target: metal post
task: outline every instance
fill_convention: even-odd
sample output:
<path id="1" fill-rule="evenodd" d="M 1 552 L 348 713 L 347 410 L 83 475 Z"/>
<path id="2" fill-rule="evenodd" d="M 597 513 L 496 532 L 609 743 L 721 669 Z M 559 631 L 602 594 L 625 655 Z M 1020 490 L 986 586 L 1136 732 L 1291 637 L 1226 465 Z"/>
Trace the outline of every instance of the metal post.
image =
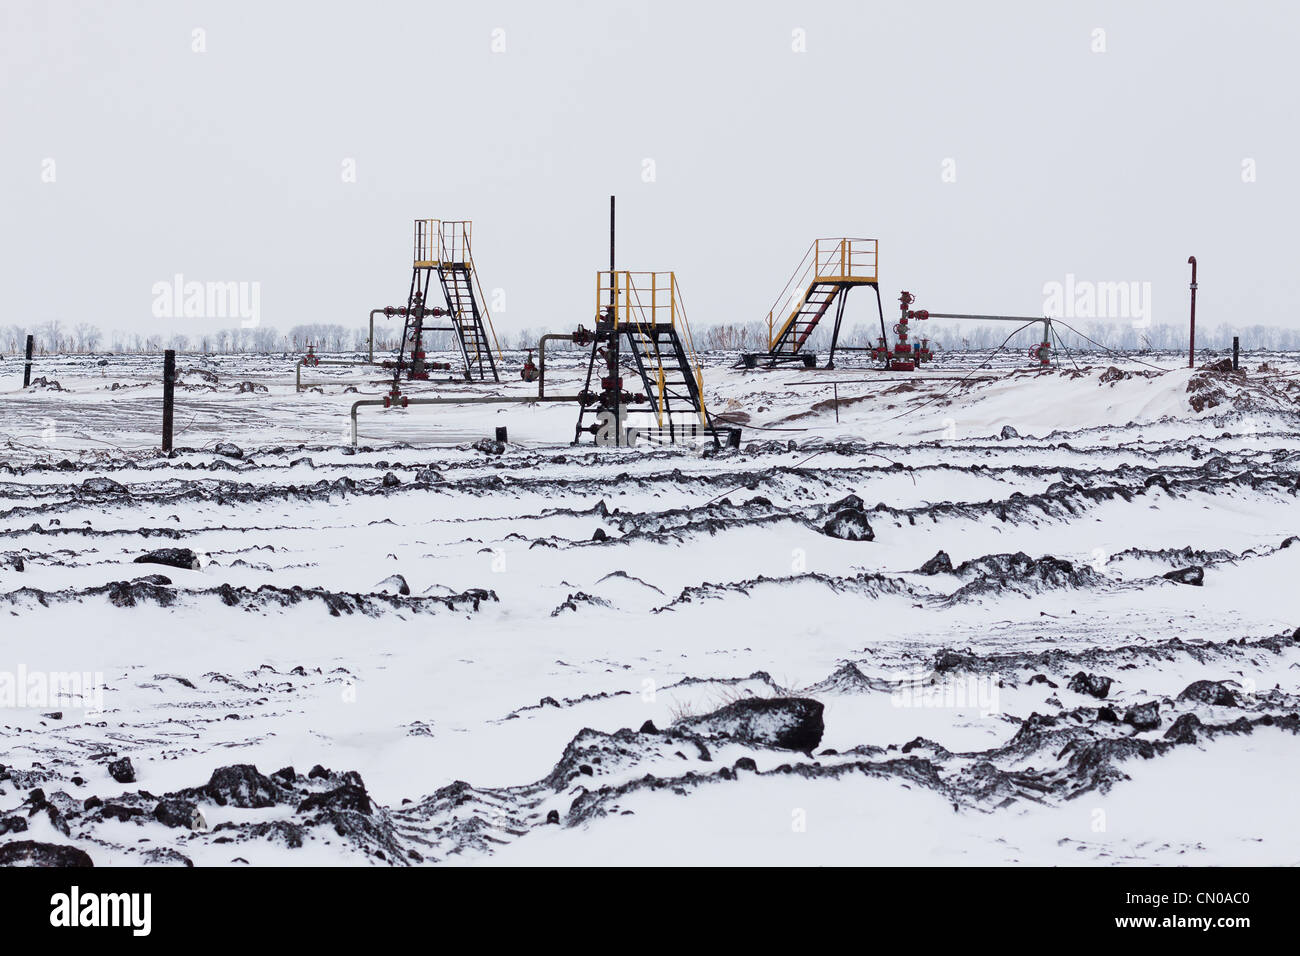
<path id="1" fill-rule="evenodd" d="M 385 314 L 385 309 L 381 308 L 370 311 L 369 324 L 368 359 L 369 364 L 374 364 L 374 325 L 376 314 Z"/>
<path id="2" fill-rule="evenodd" d="M 622 446 L 621 396 L 619 346 L 619 334 L 616 317 L 607 347 L 607 373 L 611 381 L 611 387 L 605 394 L 613 393 L 612 411 L 614 420 L 615 446 Z"/>
<path id="3" fill-rule="evenodd" d="M 1239 370 L 1239 336 L 1233 336 L 1233 352 L 1232 367 L 1235 372 Z"/>
<path id="4" fill-rule="evenodd" d="M 833 369 L 836 350 L 849 287 L 841 285 L 837 292 L 836 310 L 829 356 L 826 366 L 827 369 Z"/>
<path id="5" fill-rule="evenodd" d="M 173 410 L 175 374 L 175 351 L 169 349 L 165 351 L 164 366 L 162 443 L 162 451 L 168 453 L 172 451 L 173 445 Z"/>
<path id="6" fill-rule="evenodd" d="M 1188 262 L 1192 267 L 1192 271 L 1190 287 L 1191 294 L 1190 303 L 1190 330 L 1189 353 L 1189 368 L 1194 368 L 1195 336 L 1195 310 L 1197 285 L 1197 261 L 1195 256 L 1189 256 Z"/>
<path id="7" fill-rule="evenodd" d="M 34 335 L 29 334 L 26 338 L 26 354 L 23 385 L 24 389 L 30 386 L 31 371 L 34 349 Z"/>
<path id="8" fill-rule="evenodd" d="M 616 223 L 615 210 L 615 195 L 610 195 L 610 303 L 612 323 L 612 330 L 608 348 L 608 361 L 609 373 L 613 381 L 615 397 L 613 407 L 615 438 L 615 446 L 622 445 L 621 402 L 621 390 L 619 386 L 619 337 L 617 306 L 617 282 L 615 248 Z"/>
<path id="9" fill-rule="evenodd" d="M 537 348 L 538 356 L 538 397 L 545 397 L 545 346 L 548 341 L 559 340 L 573 340 L 573 333 L 549 333 L 540 337 Z"/>

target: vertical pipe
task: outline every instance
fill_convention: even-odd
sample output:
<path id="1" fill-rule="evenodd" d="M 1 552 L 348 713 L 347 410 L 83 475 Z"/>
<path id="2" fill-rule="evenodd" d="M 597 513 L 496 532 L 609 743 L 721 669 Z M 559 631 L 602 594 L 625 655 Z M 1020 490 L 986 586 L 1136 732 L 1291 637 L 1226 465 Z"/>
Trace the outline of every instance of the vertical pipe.
<path id="1" fill-rule="evenodd" d="M 370 312 L 369 323 L 368 360 L 368 364 L 374 364 L 374 325 L 376 314 L 382 314 L 386 311 L 382 309 L 375 309 Z"/>
<path id="2" fill-rule="evenodd" d="M 1189 368 L 1194 368 L 1195 336 L 1195 312 L 1197 284 L 1197 261 L 1195 256 L 1190 256 L 1188 262 L 1192 267 L 1192 273 L 1190 287 L 1191 294 L 1190 303 L 1190 330 L 1189 353 Z"/>
<path id="3" fill-rule="evenodd" d="M 1239 336 L 1233 336 L 1233 352 L 1232 367 L 1235 372 L 1239 370 Z"/>
<path id="4" fill-rule="evenodd" d="M 619 387 L 618 334 L 616 261 L 615 256 L 615 195 L 610 195 L 610 305 L 612 310 L 613 326 L 609 343 L 609 373 L 612 378 L 614 395 L 613 410 L 614 417 L 615 445 L 619 447 L 622 443 L 621 404 L 621 391 Z"/>
<path id="5" fill-rule="evenodd" d="M 169 348 L 165 353 L 164 362 L 162 451 L 168 453 L 172 451 L 173 443 L 173 412 L 175 373 L 175 351 Z"/>
<path id="6" fill-rule="evenodd" d="M 30 334 L 26 337 L 25 365 L 23 385 L 24 389 L 30 386 L 31 371 L 34 349 L 34 335 Z"/>

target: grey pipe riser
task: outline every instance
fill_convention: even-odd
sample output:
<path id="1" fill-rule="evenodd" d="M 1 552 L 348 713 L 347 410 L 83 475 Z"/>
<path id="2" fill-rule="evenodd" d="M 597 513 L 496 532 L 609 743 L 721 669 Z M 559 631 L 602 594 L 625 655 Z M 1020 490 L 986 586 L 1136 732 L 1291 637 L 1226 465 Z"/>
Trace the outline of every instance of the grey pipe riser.
<path id="1" fill-rule="evenodd" d="M 565 339 L 572 340 L 573 336 L 569 334 L 557 333 L 548 333 L 540 337 L 538 344 L 538 397 L 544 397 L 545 368 L 545 342 L 554 340 Z"/>

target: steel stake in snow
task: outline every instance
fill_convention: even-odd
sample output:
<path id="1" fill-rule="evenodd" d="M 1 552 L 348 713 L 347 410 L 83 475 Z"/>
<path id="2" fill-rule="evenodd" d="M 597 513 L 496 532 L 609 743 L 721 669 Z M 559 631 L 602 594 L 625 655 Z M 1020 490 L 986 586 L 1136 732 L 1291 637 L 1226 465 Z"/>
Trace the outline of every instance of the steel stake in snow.
<path id="1" fill-rule="evenodd" d="M 173 419 L 174 385 L 176 376 L 175 351 L 168 348 L 165 352 L 164 362 L 162 452 L 171 452 L 173 444 Z"/>
<path id="2" fill-rule="evenodd" d="M 32 363 L 34 348 L 34 335 L 29 334 L 26 338 L 26 353 L 23 386 L 25 390 L 30 384 Z"/>

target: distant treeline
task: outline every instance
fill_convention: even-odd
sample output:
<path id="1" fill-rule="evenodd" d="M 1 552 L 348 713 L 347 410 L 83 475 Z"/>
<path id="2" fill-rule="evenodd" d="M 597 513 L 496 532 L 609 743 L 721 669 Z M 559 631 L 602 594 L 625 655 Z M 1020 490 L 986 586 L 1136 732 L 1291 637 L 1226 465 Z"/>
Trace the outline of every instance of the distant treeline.
<path id="1" fill-rule="evenodd" d="M 369 328 L 324 324 L 297 325 L 284 333 L 272 327 L 232 328 L 208 332 L 160 334 L 116 331 L 105 333 L 88 322 L 66 327 L 55 319 L 30 328 L 13 325 L 0 328 L 0 351 L 11 354 L 23 351 L 27 334 L 33 334 L 38 353 L 150 353 L 170 349 L 200 353 L 229 354 L 303 351 L 310 345 L 323 352 L 366 351 Z M 1086 351 L 1097 347 L 1087 339 L 1119 351 L 1176 350 L 1188 348 L 1187 326 L 1153 325 L 1143 328 L 1129 323 L 1075 320 L 1068 321 L 1081 335 L 1054 321 L 1057 342 L 1061 347 Z M 1012 327 L 953 320 L 934 320 L 913 323 L 912 340 L 925 336 L 935 351 L 994 348 L 1004 342 Z M 1237 327 L 1225 324 L 1197 329 L 1197 348 L 1230 349 L 1233 336 L 1240 336 L 1242 349 L 1300 350 L 1300 330 L 1259 325 Z M 766 351 L 769 331 L 765 322 L 706 325 L 693 330 L 694 347 L 698 350 Z M 402 332 L 401 318 L 376 322 L 374 350 L 378 353 L 396 351 Z M 546 329 L 528 329 L 496 332 L 502 349 L 532 349 Z M 859 325 L 841 331 L 840 346 L 871 347 L 879 336 L 879 328 Z M 1036 324 L 1014 336 L 1006 347 L 1027 349 L 1041 340 L 1042 325 Z M 804 348 L 824 352 L 829 348 L 831 332 L 829 321 L 815 331 Z M 434 333 L 425 340 L 431 350 L 451 346 L 450 333 Z M 569 343 L 551 342 L 547 349 L 573 348 Z M 892 317 L 888 324 L 892 340 Z"/>

